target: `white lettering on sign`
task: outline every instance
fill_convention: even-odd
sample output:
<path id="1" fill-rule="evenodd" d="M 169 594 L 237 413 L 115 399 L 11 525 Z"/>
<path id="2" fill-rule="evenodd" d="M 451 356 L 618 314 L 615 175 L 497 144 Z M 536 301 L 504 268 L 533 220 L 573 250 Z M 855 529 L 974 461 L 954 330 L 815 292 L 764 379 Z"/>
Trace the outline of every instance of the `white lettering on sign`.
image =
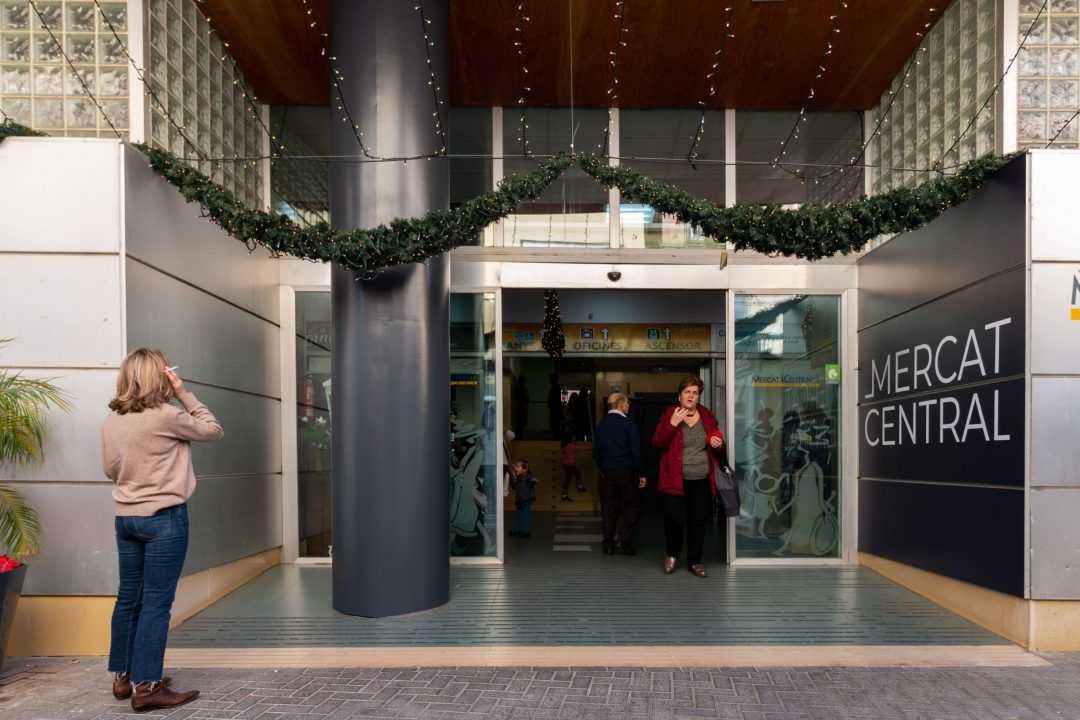
<path id="1" fill-rule="evenodd" d="M 962 336 L 945 335 L 934 343 L 922 343 L 899 349 L 884 356 L 871 359 L 869 391 L 863 396 L 867 401 L 895 394 L 929 390 L 991 377 L 1000 373 L 1003 330 L 1012 324 L 1012 317 L 1006 317 L 985 324 L 982 328 L 970 328 Z M 992 394 L 979 386 L 966 398 L 950 395 L 932 399 L 911 399 L 868 409 L 864 418 L 864 440 L 870 446 L 912 446 L 922 444 L 962 444 L 970 439 L 986 442 L 1005 442 L 1011 440 L 1011 434 L 1004 431 L 1001 424 L 1000 391 L 994 388 Z"/>
<path id="2" fill-rule="evenodd" d="M 959 363 L 950 367 L 947 347 L 960 345 L 960 339 L 953 335 L 946 335 L 939 340 L 935 347 L 922 343 L 910 348 L 902 348 L 885 356 L 881 363 L 877 357 L 871 359 L 869 392 L 864 395 L 864 399 L 871 400 L 879 396 L 931 388 L 941 386 L 978 378 L 985 378 L 1000 371 L 1001 343 L 1001 329 L 1013 322 L 1009 316 L 987 324 L 981 329 L 969 329 L 966 334 Z M 983 347 L 992 349 L 992 370 L 988 369 L 984 357 Z"/>
<path id="3" fill-rule="evenodd" d="M 979 393 L 974 393 L 964 402 L 953 396 L 893 404 L 868 409 L 864 418 L 864 439 L 869 446 L 906 446 L 953 443 L 960 444 L 971 438 L 980 438 L 987 442 L 1001 442 L 1010 440 L 1012 435 L 1001 432 L 1000 402 L 999 389 L 992 392 L 992 411 L 988 416 Z"/>

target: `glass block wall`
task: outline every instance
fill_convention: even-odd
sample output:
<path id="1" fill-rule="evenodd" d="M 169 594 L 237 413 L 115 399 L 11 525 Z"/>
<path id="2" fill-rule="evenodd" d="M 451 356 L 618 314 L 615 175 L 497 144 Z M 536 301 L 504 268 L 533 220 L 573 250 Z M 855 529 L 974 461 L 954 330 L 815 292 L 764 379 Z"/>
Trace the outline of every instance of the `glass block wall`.
<path id="1" fill-rule="evenodd" d="M 879 192 L 903 185 L 913 185 L 928 179 L 932 174 L 924 171 L 939 161 L 947 168 L 995 150 L 997 125 L 996 102 L 992 101 L 948 157 L 943 156 L 965 129 L 992 90 L 998 77 L 996 0 L 954 0 L 924 38 L 913 59 L 916 64 L 904 82 L 904 69 L 896 77 L 876 108 L 868 113 L 871 131 L 877 125 L 879 117 L 884 117 L 879 135 L 871 140 L 869 160 L 880 166 L 872 174 L 872 192 Z M 890 93 L 896 94 L 889 112 Z"/>
<path id="2" fill-rule="evenodd" d="M 1038 15 L 1044 0 L 1019 0 L 1018 43 L 1039 16 L 1018 58 L 1018 101 L 1017 138 L 1018 148 L 1043 147 L 1073 115 L 1080 105 L 1080 0 L 1049 0 L 1042 15 Z M 1054 143 L 1054 147 L 1078 148 L 1080 119 L 1074 119 Z"/>
<path id="3" fill-rule="evenodd" d="M 155 146 L 167 149 L 184 158 L 190 158 L 192 163 L 251 207 L 263 207 L 262 162 L 255 160 L 238 161 L 237 158 L 257 158 L 263 154 L 262 141 L 264 131 L 244 95 L 253 96 L 237 66 L 227 58 L 223 44 L 193 0 L 148 0 L 148 79 L 170 114 L 184 129 L 190 143 L 171 125 L 158 104 L 147 97 L 148 115 L 147 139 Z M 199 160 L 200 153 L 209 160 Z"/>
<path id="4" fill-rule="evenodd" d="M 127 38 L 127 0 L 100 0 L 103 9 L 116 29 L 120 39 L 115 36 L 93 2 L 69 0 L 39 0 L 36 4 L 41 16 L 34 12 L 27 0 L 0 0 L 0 109 L 13 120 L 51 135 L 94 137 L 116 137 L 89 97 L 47 29 L 56 36 L 89 89 L 101 102 L 108 117 L 126 138 L 129 121 L 129 67 L 123 48 Z"/>

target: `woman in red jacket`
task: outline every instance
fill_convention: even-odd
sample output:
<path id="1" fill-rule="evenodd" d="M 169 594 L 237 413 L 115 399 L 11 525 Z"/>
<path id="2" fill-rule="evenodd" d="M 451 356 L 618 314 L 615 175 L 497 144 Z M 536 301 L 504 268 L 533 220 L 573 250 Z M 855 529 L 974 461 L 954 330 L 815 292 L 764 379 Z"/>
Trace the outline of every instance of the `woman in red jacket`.
<path id="1" fill-rule="evenodd" d="M 702 561 L 706 529 L 711 514 L 713 498 L 717 494 L 716 467 L 726 463 L 723 434 L 719 430 L 716 418 L 708 409 L 698 404 L 703 387 L 703 381 L 693 376 L 682 379 L 679 386 L 679 402 L 664 413 L 652 437 L 652 444 L 662 451 L 659 472 L 659 490 L 663 497 L 666 541 L 665 573 L 672 574 L 676 569 L 685 531 L 687 550 L 687 569 L 702 579 L 708 575 Z"/>

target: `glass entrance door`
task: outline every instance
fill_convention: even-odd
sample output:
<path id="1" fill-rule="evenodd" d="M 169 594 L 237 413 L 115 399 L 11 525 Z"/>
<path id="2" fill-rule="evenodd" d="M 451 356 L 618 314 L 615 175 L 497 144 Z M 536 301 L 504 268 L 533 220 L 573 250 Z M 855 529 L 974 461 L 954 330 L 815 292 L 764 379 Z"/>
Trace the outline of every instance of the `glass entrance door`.
<path id="1" fill-rule="evenodd" d="M 736 472 L 739 481 L 742 510 L 736 525 L 736 555 L 740 558 L 835 558 L 840 556 L 840 524 L 841 454 L 840 297 L 833 295 L 735 295 L 735 337 L 734 432 Z"/>
<path id="2" fill-rule="evenodd" d="M 449 474 L 450 509 L 449 525 L 451 558 L 500 558 L 502 505 L 501 478 L 502 473 L 498 379 L 497 296 L 495 292 L 454 292 L 450 299 L 450 387 L 451 409 L 450 426 L 451 446 Z"/>

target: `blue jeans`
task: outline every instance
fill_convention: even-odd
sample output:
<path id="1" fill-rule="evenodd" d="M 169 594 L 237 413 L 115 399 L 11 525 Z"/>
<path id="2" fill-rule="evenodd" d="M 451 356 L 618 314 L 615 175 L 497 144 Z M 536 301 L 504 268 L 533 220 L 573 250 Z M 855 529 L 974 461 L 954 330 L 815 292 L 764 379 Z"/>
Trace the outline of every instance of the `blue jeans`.
<path id="1" fill-rule="evenodd" d="M 119 560 L 119 589 L 111 626 L 111 645 L 108 670 L 115 673 L 129 673 L 132 683 L 159 682 L 163 675 L 163 661 L 173 601 L 186 554 L 189 536 L 188 510 L 185 503 L 164 509 L 150 517 L 116 516 L 115 526 Z"/>
<path id="2" fill-rule="evenodd" d="M 531 533 L 532 521 L 532 508 L 535 500 L 529 500 L 525 501 L 517 501 L 514 517 L 513 530 L 516 533 L 526 534 Z"/>

